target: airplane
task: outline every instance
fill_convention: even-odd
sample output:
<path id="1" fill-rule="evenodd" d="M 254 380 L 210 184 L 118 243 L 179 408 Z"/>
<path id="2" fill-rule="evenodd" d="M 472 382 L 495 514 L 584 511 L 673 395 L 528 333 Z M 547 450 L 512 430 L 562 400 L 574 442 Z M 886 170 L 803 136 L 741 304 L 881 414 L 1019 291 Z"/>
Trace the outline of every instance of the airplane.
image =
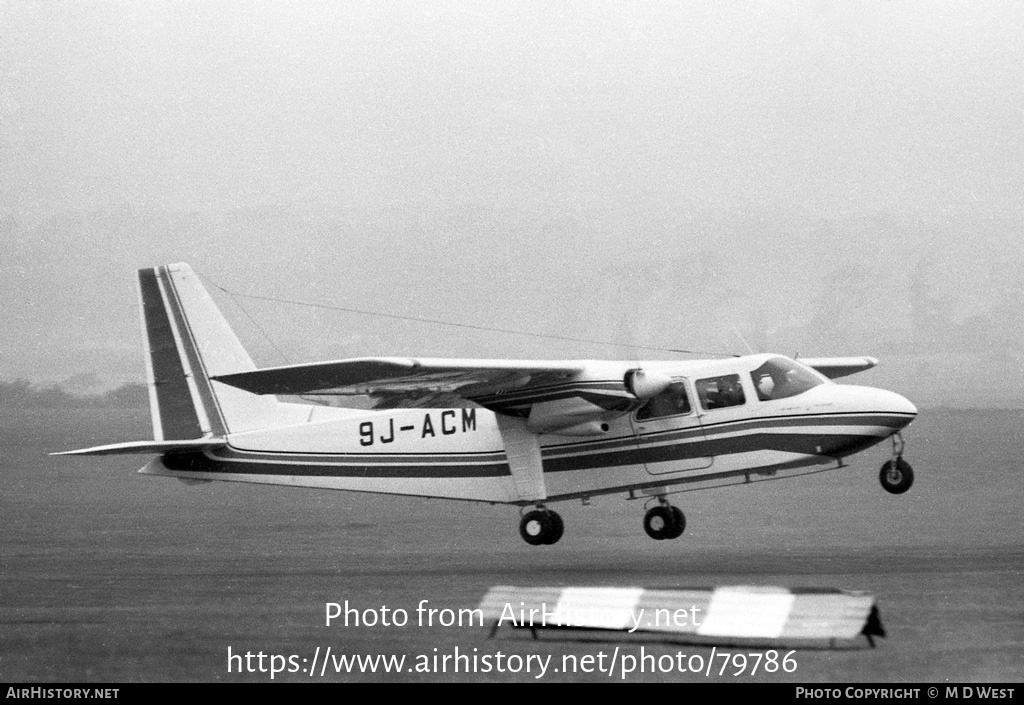
<path id="1" fill-rule="evenodd" d="M 615 493 L 644 501 L 643 529 L 654 540 L 678 539 L 687 525 L 683 512 L 666 498 L 671 492 L 761 481 L 845 467 L 845 458 L 892 438 L 893 456 L 880 468 L 879 483 L 890 493 L 903 494 L 913 483 L 913 469 L 904 459 L 902 430 L 914 420 L 918 409 L 896 392 L 832 381 L 877 365 L 871 357 L 792 359 L 778 354 L 754 354 L 718 359 L 641 362 L 589 360 L 512 360 L 367 357 L 258 369 L 192 268 L 180 263 L 138 270 L 149 397 L 154 438 L 56 453 L 62 455 L 155 454 L 139 473 L 176 478 L 190 484 L 218 480 L 482 502 L 519 507 L 521 537 L 531 545 L 553 545 L 563 536 L 564 522 L 548 504 Z M 361 396 L 373 401 L 372 409 L 293 401 L 306 396 Z"/>

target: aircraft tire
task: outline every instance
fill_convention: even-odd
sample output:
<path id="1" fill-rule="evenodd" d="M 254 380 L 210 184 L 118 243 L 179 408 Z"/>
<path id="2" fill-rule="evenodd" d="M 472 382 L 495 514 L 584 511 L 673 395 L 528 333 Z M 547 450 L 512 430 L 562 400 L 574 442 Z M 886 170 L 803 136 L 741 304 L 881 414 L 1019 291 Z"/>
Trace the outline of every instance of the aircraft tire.
<path id="1" fill-rule="evenodd" d="M 563 535 L 564 531 L 564 523 L 560 515 L 556 512 L 552 510 L 546 510 L 552 520 L 552 529 L 551 534 L 545 542 L 548 546 L 557 543 Z"/>
<path id="2" fill-rule="evenodd" d="M 644 529 L 648 536 L 656 540 L 664 540 L 670 538 L 675 538 L 672 534 L 675 529 L 675 518 L 670 506 L 669 507 L 658 505 L 649 510 L 645 515 L 643 521 Z"/>
<path id="3" fill-rule="evenodd" d="M 559 541 L 564 531 L 564 524 L 560 516 L 555 512 L 545 509 L 537 509 L 526 513 L 522 518 L 520 524 L 520 534 L 527 543 L 533 545 L 549 545 Z"/>
<path id="4" fill-rule="evenodd" d="M 674 539 L 680 537 L 686 529 L 686 522 L 684 513 L 677 507 L 673 505 L 670 508 L 673 520 L 671 533 L 665 538 Z"/>
<path id="5" fill-rule="evenodd" d="M 909 490 L 913 483 L 914 477 L 913 470 L 910 464 L 899 457 L 894 468 L 892 460 L 886 462 L 882 467 L 879 474 L 879 479 L 882 486 L 887 492 L 894 494 L 901 494 Z"/>

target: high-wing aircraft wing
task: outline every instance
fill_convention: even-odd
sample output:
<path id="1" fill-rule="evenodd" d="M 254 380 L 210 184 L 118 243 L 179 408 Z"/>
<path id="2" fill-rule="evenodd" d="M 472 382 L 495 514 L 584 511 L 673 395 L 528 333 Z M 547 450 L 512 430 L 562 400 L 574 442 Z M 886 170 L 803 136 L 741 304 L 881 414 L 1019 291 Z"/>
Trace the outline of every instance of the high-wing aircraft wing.
<path id="1" fill-rule="evenodd" d="M 506 415 L 530 418 L 533 430 L 574 427 L 581 423 L 606 419 L 625 412 L 666 387 L 671 381 L 662 375 L 629 368 L 627 363 L 592 361 L 501 360 L 378 357 L 358 358 L 259 369 L 211 377 L 217 381 L 259 395 L 286 395 L 365 396 L 372 399 L 375 408 L 447 408 L 478 405 Z M 800 361 L 833 379 L 875 367 L 878 361 L 869 357 L 806 358 Z"/>
<path id="2" fill-rule="evenodd" d="M 416 401 L 430 395 L 455 395 L 468 398 L 509 391 L 527 386 L 538 387 L 566 381 L 584 372 L 586 366 L 575 362 L 552 361 L 482 360 L 391 358 L 355 358 L 351 359 L 268 368 L 212 377 L 218 381 L 257 394 L 312 395 L 381 395 L 396 403 L 404 397 Z"/>
<path id="3" fill-rule="evenodd" d="M 639 401 L 659 392 L 672 382 L 668 377 L 635 369 L 622 362 L 575 361 L 380 358 L 358 358 L 344 360 L 269 368 L 215 376 L 213 380 L 258 394 L 309 395 L 359 395 L 373 398 L 376 408 L 444 408 L 479 405 L 504 415 L 530 418 L 532 430 L 538 431 L 567 428 L 620 415 L 635 407 Z"/>
<path id="4" fill-rule="evenodd" d="M 847 376 L 856 373 L 875 367 L 880 362 L 874 357 L 834 357 L 832 358 L 799 358 L 799 362 L 812 368 L 831 379 Z"/>

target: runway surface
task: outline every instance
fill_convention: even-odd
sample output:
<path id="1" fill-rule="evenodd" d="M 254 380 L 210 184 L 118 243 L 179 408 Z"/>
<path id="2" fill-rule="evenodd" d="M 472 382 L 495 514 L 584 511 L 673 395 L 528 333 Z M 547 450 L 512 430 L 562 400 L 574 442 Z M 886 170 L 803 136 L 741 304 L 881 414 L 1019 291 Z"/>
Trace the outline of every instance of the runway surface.
<path id="1" fill-rule="evenodd" d="M 423 680 L 532 681 L 539 671 L 525 672 L 526 658 L 553 656 L 540 680 L 811 682 L 1020 681 L 1024 672 L 1024 462 L 1024 411 L 924 410 L 906 434 L 917 483 L 905 496 L 888 496 L 877 483 L 878 468 L 888 455 L 888 444 L 853 457 L 850 468 L 799 479 L 675 495 L 672 500 L 686 512 L 688 529 L 679 541 L 652 542 L 641 530 L 642 506 L 617 496 L 557 505 L 566 523 L 565 537 L 555 547 L 529 547 L 518 536 L 515 508 L 221 483 L 194 486 L 134 474 L 145 458 L 53 458 L 47 452 L 148 437 L 148 412 L 34 411 L 0 410 L 0 470 L 3 480 L 0 525 L 0 682 L 270 681 L 270 672 L 229 673 L 228 652 L 291 656 L 297 672 L 276 674 L 274 680 L 377 681 Z M 887 635 L 875 649 L 796 651 L 794 672 L 719 674 L 720 659 L 711 674 L 622 672 L 622 655 L 712 655 L 711 647 L 660 643 L 585 642 L 577 638 L 532 641 L 505 629 L 492 641 L 483 626 L 419 626 L 415 609 L 423 599 L 434 609 L 474 608 L 488 587 L 501 584 L 536 586 L 580 585 L 670 587 L 737 585 L 844 588 L 875 593 Z M 332 661 L 322 675 L 305 673 L 319 648 L 317 671 L 328 646 L 334 655 L 405 656 L 402 673 L 335 673 Z M 348 603 L 361 610 L 405 609 L 411 618 L 408 626 L 325 626 L 325 602 Z M 564 655 L 610 657 L 620 645 L 615 673 L 557 671 Z M 491 658 L 491 672 L 434 672 L 432 657 L 454 654 Z M 497 672 L 499 651 L 511 667 L 523 658 L 523 673 Z M 764 649 L 720 648 L 715 652 L 747 653 Z M 425 662 L 431 673 L 409 672 Z"/>

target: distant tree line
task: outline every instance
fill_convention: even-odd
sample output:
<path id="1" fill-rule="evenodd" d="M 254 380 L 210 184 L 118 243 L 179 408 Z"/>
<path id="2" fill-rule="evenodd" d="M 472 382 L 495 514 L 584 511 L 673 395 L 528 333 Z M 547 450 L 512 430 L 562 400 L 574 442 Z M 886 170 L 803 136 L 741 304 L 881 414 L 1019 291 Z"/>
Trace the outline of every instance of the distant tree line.
<path id="1" fill-rule="evenodd" d="M 125 408 L 146 407 L 148 403 L 148 391 L 146 385 L 137 383 L 128 383 L 101 394 L 74 394 L 62 389 L 60 385 L 38 386 L 24 379 L 17 379 L 13 381 L 0 381 L 0 408 Z"/>

